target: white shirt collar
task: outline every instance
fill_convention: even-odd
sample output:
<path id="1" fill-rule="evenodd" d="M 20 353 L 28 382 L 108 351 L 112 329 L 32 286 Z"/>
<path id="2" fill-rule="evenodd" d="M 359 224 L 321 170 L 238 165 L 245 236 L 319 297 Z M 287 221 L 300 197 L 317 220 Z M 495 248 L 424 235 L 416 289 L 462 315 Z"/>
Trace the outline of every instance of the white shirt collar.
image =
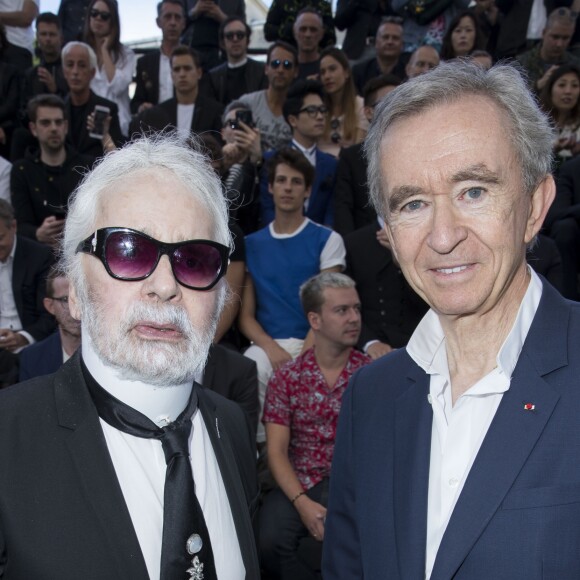
<path id="1" fill-rule="evenodd" d="M 317 148 L 316 144 L 309 148 L 306 148 L 300 144 L 294 139 L 292 139 L 292 145 L 304 154 L 311 164 L 315 165 L 316 153 Z"/>
<path id="2" fill-rule="evenodd" d="M 416 328 L 407 346 L 407 351 L 413 360 L 428 374 L 432 375 L 437 374 L 449 379 L 449 373 L 445 343 L 445 337 L 437 314 L 431 308 Z M 531 278 L 513 325 L 504 342 L 498 352 L 496 359 L 498 370 L 509 379 L 513 373 L 540 301 L 542 293 L 542 283 L 536 273 L 528 266 Z"/>
<path id="3" fill-rule="evenodd" d="M 246 65 L 247 61 L 247 56 L 243 61 L 236 63 L 232 63 L 228 62 L 227 65 L 229 69 L 233 69 L 242 67 L 242 66 Z"/>
<path id="4" fill-rule="evenodd" d="M 102 361 L 97 353 L 87 332 L 83 326 L 81 344 L 83 361 L 90 373 L 100 386 L 109 392 L 113 396 L 146 416 L 160 427 L 175 420 L 187 405 L 191 392 L 192 382 L 166 387 L 159 387 L 147 384 L 140 381 L 132 381 L 119 378 L 116 370 Z"/>

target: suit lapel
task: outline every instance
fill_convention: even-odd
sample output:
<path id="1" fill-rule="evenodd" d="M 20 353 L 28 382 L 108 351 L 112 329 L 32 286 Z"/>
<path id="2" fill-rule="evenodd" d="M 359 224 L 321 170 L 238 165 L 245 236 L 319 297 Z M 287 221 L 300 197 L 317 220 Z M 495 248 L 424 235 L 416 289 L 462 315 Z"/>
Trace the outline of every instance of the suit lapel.
<path id="1" fill-rule="evenodd" d="M 26 324 L 23 318 L 24 314 L 23 310 L 22 291 L 22 287 L 24 282 L 26 266 L 26 261 L 22 254 L 22 248 L 16 236 L 16 247 L 14 255 L 12 273 L 12 291 L 16 309 L 21 320 L 22 325 Z"/>
<path id="2" fill-rule="evenodd" d="M 199 408 L 205 423 L 220 470 L 228 498 L 246 571 L 246 578 L 259 578 L 259 567 L 254 542 L 254 534 L 248 508 L 247 500 L 236 468 L 237 463 L 232 444 L 232 438 L 236 436 L 230 430 L 228 421 L 224 419 L 218 407 L 204 394 L 204 390 L 201 386 L 198 390 L 199 400 Z"/>
<path id="3" fill-rule="evenodd" d="M 429 376 L 415 365 L 407 378 L 413 384 L 396 400 L 394 478 L 394 497 L 395 527 L 400 577 L 412 579 L 424 578 L 425 566 L 426 526 L 432 419 L 432 411 L 427 398 L 429 391 Z"/>
<path id="4" fill-rule="evenodd" d="M 499 407 L 475 460 L 456 505 L 438 551 L 431 580 L 443 580 L 453 576 L 501 505 L 541 435 L 559 399 L 558 393 L 543 379 L 543 375 L 567 364 L 567 331 L 569 314 L 564 302 L 545 282 L 542 299 L 511 380 L 509 391 L 504 394 Z M 533 411 L 523 409 L 528 402 L 536 406 Z"/>
<path id="5" fill-rule="evenodd" d="M 63 368 L 55 380 L 55 397 L 60 426 L 70 432 L 66 440 L 76 471 L 76 475 L 84 492 L 87 503 L 91 505 L 95 522 L 101 529 L 103 542 L 107 542 L 107 551 L 116 563 L 119 579 L 130 578 L 148 578 L 147 570 L 125 501 L 110 457 L 96 411 L 93 405 L 85 385 L 80 366 L 80 358 L 78 353 Z"/>

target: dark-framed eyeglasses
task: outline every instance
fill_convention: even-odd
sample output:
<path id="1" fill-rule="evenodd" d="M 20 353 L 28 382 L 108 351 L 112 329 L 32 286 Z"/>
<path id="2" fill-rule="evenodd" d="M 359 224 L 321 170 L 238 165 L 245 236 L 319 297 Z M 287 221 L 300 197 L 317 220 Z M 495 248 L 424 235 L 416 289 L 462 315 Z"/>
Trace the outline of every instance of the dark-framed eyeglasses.
<path id="1" fill-rule="evenodd" d="M 104 22 L 105 22 L 109 21 L 111 17 L 111 13 L 107 11 L 101 11 L 97 9 L 92 9 L 89 14 L 91 18 L 97 19 L 97 18 Z"/>
<path id="2" fill-rule="evenodd" d="M 49 296 L 50 299 L 58 302 L 64 306 L 64 305 L 68 305 L 69 301 L 69 296 L 63 296 L 59 297 L 53 296 Z"/>
<path id="3" fill-rule="evenodd" d="M 309 105 L 299 110 L 299 114 L 305 112 L 307 113 L 309 117 L 314 118 L 320 113 L 323 117 L 328 113 L 328 108 L 324 105 L 317 106 L 315 105 Z"/>
<path id="4" fill-rule="evenodd" d="M 286 59 L 285 60 L 275 59 L 275 60 L 270 61 L 269 66 L 274 69 L 278 69 L 281 65 L 285 70 L 289 70 L 294 67 L 294 63 L 292 60 Z"/>
<path id="5" fill-rule="evenodd" d="M 169 257 L 173 274 L 178 283 L 187 288 L 198 290 L 211 290 L 226 273 L 229 261 L 230 248 L 214 241 L 198 239 L 174 243 L 167 243 L 159 241 L 142 232 L 133 229 L 121 227 L 108 227 L 97 230 L 78 245 L 76 251 L 93 255 L 102 262 L 108 274 L 113 278 L 126 281 L 138 281 L 148 278 L 155 270 L 163 254 Z"/>
<path id="6" fill-rule="evenodd" d="M 241 40 L 247 38 L 247 33 L 244 31 L 232 31 L 224 34 L 224 38 L 230 41 L 231 41 L 235 39 L 237 40 Z"/>

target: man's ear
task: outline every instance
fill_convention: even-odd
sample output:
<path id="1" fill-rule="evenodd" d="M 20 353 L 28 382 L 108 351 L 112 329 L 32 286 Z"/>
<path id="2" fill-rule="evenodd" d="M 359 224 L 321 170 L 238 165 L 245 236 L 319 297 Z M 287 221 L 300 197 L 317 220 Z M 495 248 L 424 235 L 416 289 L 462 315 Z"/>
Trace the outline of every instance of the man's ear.
<path id="1" fill-rule="evenodd" d="M 320 327 L 320 316 L 318 313 L 314 312 L 309 312 L 307 316 L 308 321 L 310 326 L 313 330 L 318 330 Z"/>
<path id="2" fill-rule="evenodd" d="M 36 125 L 31 120 L 28 125 L 30 131 L 34 137 L 37 137 Z"/>
<path id="3" fill-rule="evenodd" d="M 82 313 L 76 289 L 74 284 L 70 281 L 69 290 L 69 301 L 68 303 L 71 316 L 77 320 L 82 321 Z"/>
<path id="4" fill-rule="evenodd" d="M 548 211 L 555 197 L 556 189 L 554 180 L 552 175 L 548 175 L 542 181 L 532 194 L 531 197 L 530 209 L 527 222 L 524 242 L 528 244 L 540 230 L 542 226 Z"/>

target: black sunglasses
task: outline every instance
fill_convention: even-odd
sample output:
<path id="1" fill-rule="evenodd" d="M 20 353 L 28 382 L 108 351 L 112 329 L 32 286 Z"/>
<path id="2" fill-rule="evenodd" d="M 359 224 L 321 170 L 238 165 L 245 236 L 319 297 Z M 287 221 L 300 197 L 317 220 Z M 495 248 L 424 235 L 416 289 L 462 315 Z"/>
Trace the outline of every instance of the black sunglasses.
<path id="1" fill-rule="evenodd" d="M 229 259 L 230 248 L 214 241 L 206 240 L 191 240 L 174 243 L 161 242 L 139 231 L 121 227 L 109 227 L 97 230 L 78 245 L 76 252 L 88 253 L 100 259 L 109 275 L 116 279 L 128 281 L 142 280 L 150 276 L 156 268 L 161 256 L 165 255 L 169 257 L 174 277 L 182 286 L 196 290 L 208 290 L 214 287 L 227 270 Z"/>
<path id="2" fill-rule="evenodd" d="M 321 114 L 323 117 L 328 112 L 328 108 L 324 105 L 317 106 L 313 105 L 309 105 L 299 110 L 299 114 L 305 112 L 312 118 L 316 118 L 317 114 Z"/>
<path id="3" fill-rule="evenodd" d="M 233 39 L 241 40 L 247 37 L 247 33 L 243 31 L 232 31 L 224 34 L 225 39 L 229 40 L 230 41 L 235 40 Z"/>
<path id="4" fill-rule="evenodd" d="M 103 21 L 105 22 L 109 21 L 111 17 L 111 13 L 107 11 L 100 11 L 97 9 L 92 9 L 90 12 L 90 17 L 95 19 L 98 18 Z"/>
<path id="5" fill-rule="evenodd" d="M 294 66 L 294 62 L 290 60 L 286 59 L 285 60 L 275 59 L 269 63 L 269 66 L 274 69 L 278 69 L 281 65 L 285 68 L 283 69 L 289 70 L 293 68 Z"/>

